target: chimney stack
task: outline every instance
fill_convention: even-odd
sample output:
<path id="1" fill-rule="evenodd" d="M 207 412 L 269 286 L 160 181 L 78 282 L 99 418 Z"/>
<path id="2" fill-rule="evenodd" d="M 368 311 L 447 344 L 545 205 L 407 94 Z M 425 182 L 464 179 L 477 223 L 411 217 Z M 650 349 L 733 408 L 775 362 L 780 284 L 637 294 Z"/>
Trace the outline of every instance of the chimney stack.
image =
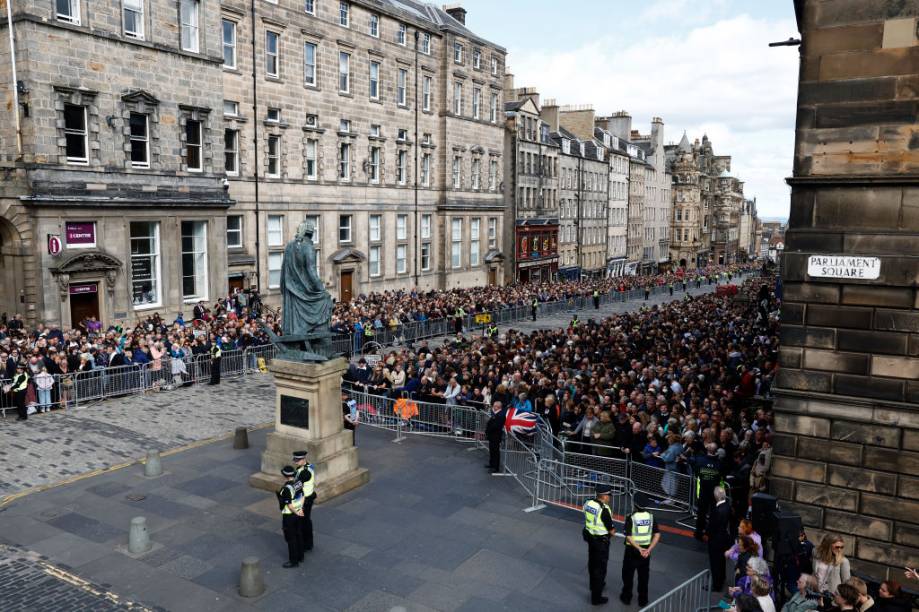
<path id="1" fill-rule="evenodd" d="M 448 13 L 452 17 L 465 26 L 466 21 L 466 17 L 467 11 L 462 7 L 460 3 L 454 3 L 452 4 L 444 5 L 443 7 L 444 11 Z"/>

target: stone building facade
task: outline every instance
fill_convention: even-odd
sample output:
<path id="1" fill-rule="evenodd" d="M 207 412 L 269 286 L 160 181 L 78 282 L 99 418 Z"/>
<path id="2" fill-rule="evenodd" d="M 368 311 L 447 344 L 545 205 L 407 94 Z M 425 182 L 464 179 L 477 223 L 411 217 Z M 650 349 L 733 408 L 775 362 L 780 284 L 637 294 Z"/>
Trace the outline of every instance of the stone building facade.
<path id="1" fill-rule="evenodd" d="M 649 134 L 643 135 L 633 129 L 631 141 L 644 152 L 647 164 L 644 168 L 645 175 L 644 188 L 642 261 L 641 268 L 646 273 L 666 270 L 670 268 L 671 218 L 672 214 L 672 176 L 667 168 L 664 144 L 664 123 L 660 117 L 653 117 Z"/>
<path id="2" fill-rule="evenodd" d="M 235 0 L 223 0 L 221 7 L 223 54 L 223 100 L 230 193 L 237 202 L 229 220 L 235 231 L 230 248 L 230 277 L 249 284 L 256 275 L 272 297 L 278 290 L 283 245 L 304 221 L 315 226 L 320 275 L 334 297 L 345 300 L 359 293 L 416 286 L 423 290 L 503 282 L 503 102 L 504 50 L 465 29 L 465 12 L 406 0 L 331 2 L 257 2 L 255 16 L 255 70 L 252 65 L 253 15 L 248 4 Z"/>
<path id="3" fill-rule="evenodd" d="M 505 105 L 505 152 L 509 159 L 505 167 L 505 182 L 508 199 L 505 221 L 506 240 L 513 245 L 513 264 L 507 267 L 508 282 L 547 282 L 555 279 L 559 268 L 559 147 L 550 137 L 549 125 L 540 118 L 540 96 L 534 88 L 513 89 L 513 75 L 505 76 L 505 89 L 510 99 Z"/>
<path id="4" fill-rule="evenodd" d="M 813 539 L 829 533 L 842 535 L 853 570 L 877 578 L 902 578 L 902 567 L 919 565 L 919 358 L 919 308 L 915 280 L 919 271 L 919 154 L 916 143 L 919 60 L 916 4 L 867 0 L 857 3 L 801 0 L 794 2 L 801 38 L 796 140 L 790 214 L 782 266 L 784 293 L 780 362 L 775 405 L 776 439 L 771 483 L 784 506 L 800 514 Z M 842 256 L 858 258 L 833 269 L 845 276 L 808 264 L 812 256 Z"/>
<path id="5" fill-rule="evenodd" d="M 223 184 L 223 133 L 221 83 L 220 17 L 216 10 L 205 10 L 194 0 L 179 3 L 153 0 L 128 6 L 112 2 L 22 0 L 14 3 L 12 23 L 0 23 L 0 96 L 9 106 L 0 123 L 0 311 L 23 314 L 27 320 L 71 325 L 91 315 L 106 321 L 132 321 L 152 310 L 173 314 L 200 300 L 212 300 L 226 292 L 226 211 L 233 203 Z M 11 90 L 13 65 L 20 86 Z M 13 63 L 8 28 L 13 27 Z"/>
<path id="6" fill-rule="evenodd" d="M 628 209 L 629 157 L 626 151 L 625 142 L 599 127 L 595 127 L 595 136 L 607 147 L 609 159 L 609 169 L 607 237 L 606 276 L 616 277 L 626 274 L 627 256 L 627 223 Z"/>

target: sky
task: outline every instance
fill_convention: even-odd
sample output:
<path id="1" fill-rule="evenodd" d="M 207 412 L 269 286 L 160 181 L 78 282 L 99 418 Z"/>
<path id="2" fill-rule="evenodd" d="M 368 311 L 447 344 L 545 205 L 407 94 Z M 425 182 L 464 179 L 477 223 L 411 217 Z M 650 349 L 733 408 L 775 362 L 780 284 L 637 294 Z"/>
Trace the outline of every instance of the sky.
<path id="1" fill-rule="evenodd" d="M 521 0 L 461 0 L 467 12 L 467 28 L 508 50 L 507 69 L 514 74 L 515 87 L 535 87 L 543 99 L 555 98 L 558 104 L 591 104 L 599 116 L 626 109 L 632 116 L 633 128 L 648 134 L 652 116 L 661 116 L 665 125 L 665 143 L 678 142 L 685 130 L 691 142 L 707 134 L 717 155 L 732 155 L 732 174 L 745 181 L 745 196 L 756 199 L 760 217 L 787 217 L 790 191 L 784 180 L 792 170 L 798 65 L 798 47 L 769 48 L 767 43 L 797 37 L 792 0 Z"/>

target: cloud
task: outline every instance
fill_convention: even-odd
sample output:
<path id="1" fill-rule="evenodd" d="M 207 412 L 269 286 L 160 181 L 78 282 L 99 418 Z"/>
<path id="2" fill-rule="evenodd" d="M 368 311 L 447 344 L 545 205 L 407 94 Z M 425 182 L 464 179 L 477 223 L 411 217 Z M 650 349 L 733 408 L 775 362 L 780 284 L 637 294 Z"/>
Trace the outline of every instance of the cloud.
<path id="1" fill-rule="evenodd" d="M 625 43 L 615 34 L 590 41 L 562 53 L 529 50 L 520 54 L 511 49 L 510 60 L 516 86 L 536 86 L 544 98 L 556 98 L 559 104 L 593 104 L 599 115 L 628 109 L 636 128 L 647 133 L 651 116 L 661 116 L 665 122 L 665 139 L 676 142 L 685 128 L 692 140 L 707 131 L 717 155 L 733 155 L 732 173 L 745 181 L 747 197 L 757 196 L 761 215 L 786 215 L 789 203 L 784 178 L 791 174 L 798 67 L 798 54 L 791 48 L 770 49 L 767 42 L 784 39 L 796 30 L 793 21 L 760 19 L 741 15 L 666 35 L 646 36 L 634 43 Z M 682 0 L 661 0 L 647 10 L 674 9 Z"/>

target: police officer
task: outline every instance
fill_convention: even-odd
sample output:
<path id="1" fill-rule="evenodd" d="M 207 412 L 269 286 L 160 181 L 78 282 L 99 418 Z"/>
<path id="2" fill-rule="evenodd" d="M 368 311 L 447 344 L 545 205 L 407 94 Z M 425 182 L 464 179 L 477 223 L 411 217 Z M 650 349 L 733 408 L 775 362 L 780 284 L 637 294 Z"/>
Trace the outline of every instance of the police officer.
<path id="1" fill-rule="evenodd" d="M 280 472 L 286 479 L 286 483 L 278 490 L 277 495 L 282 516 L 282 528 L 288 547 L 289 561 L 283 564 L 283 568 L 290 568 L 297 567 L 304 557 L 302 535 L 300 525 L 300 518 L 303 514 L 304 497 L 301 483 L 296 477 L 296 470 L 291 466 L 285 466 Z"/>
<path id="2" fill-rule="evenodd" d="M 599 310 L 600 306 L 600 294 L 598 289 L 593 290 L 593 301 L 595 310 Z"/>
<path id="3" fill-rule="evenodd" d="M 537 298 L 535 296 L 532 301 L 531 306 L 532 321 L 536 322 L 537 316 L 537 312 L 539 303 Z"/>
<path id="4" fill-rule="evenodd" d="M 579 325 L 580 322 L 577 314 L 574 314 L 572 320 L 570 323 L 570 327 L 575 330 L 576 330 Z"/>
<path id="5" fill-rule="evenodd" d="M 596 486 L 596 496 L 585 503 L 583 508 L 585 520 L 583 536 L 588 545 L 588 567 L 591 596 L 591 604 L 596 605 L 601 605 L 608 602 L 608 598 L 602 595 L 605 584 L 610 545 L 610 539 L 615 533 L 611 510 L 609 506 L 611 486 L 603 484 Z"/>
<path id="6" fill-rule="evenodd" d="M 307 451 L 295 451 L 292 456 L 294 462 L 296 479 L 301 485 L 303 496 L 302 514 L 299 523 L 304 551 L 310 551 L 313 547 L 313 537 L 311 515 L 313 505 L 316 498 L 315 489 L 315 466 L 306 462 Z"/>
<path id="7" fill-rule="evenodd" d="M 711 442 L 706 445 L 706 455 L 693 458 L 692 465 L 696 481 L 697 503 L 697 518 L 695 532 L 695 539 L 702 541 L 708 514 L 713 502 L 713 494 L 715 487 L 721 483 L 723 466 L 717 454 L 718 447 L 716 443 Z"/>
<path id="8" fill-rule="evenodd" d="M 498 332 L 498 326 L 496 322 L 492 322 L 486 326 L 485 331 L 485 337 L 493 339 L 497 338 Z"/>
<path id="9" fill-rule="evenodd" d="M 633 513 L 627 517 L 625 523 L 626 547 L 623 560 L 622 573 L 623 588 L 619 599 L 626 605 L 631 604 L 634 572 L 638 572 L 638 602 L 641 607 L 646 606 L 648 602 L 648 586 L 651 550 L 658 544 L 660 537 L 659 528 L 652 514 L 644 510 L 640 510 Z"/>
<path id="10" fill-rule="evenodd" d="M 28 416 L 28 410 L 26 404 L 26 398 L 29 381 L 28 367 L 21 361 L 16 364 L 16 372 L 10 384 L 10 393 L 13 397 L 17 410 L 18 415 L 17 420 L 27 420 Z"/>
<path id="11" fill-rule="evenodd" d="M 220 369 L 222 353 L 220 338 L 215 336 L 213 338 L 210 350 L 211 364 L 211 378 L 209 384 L 212 385 L 220 384 Z"/>

